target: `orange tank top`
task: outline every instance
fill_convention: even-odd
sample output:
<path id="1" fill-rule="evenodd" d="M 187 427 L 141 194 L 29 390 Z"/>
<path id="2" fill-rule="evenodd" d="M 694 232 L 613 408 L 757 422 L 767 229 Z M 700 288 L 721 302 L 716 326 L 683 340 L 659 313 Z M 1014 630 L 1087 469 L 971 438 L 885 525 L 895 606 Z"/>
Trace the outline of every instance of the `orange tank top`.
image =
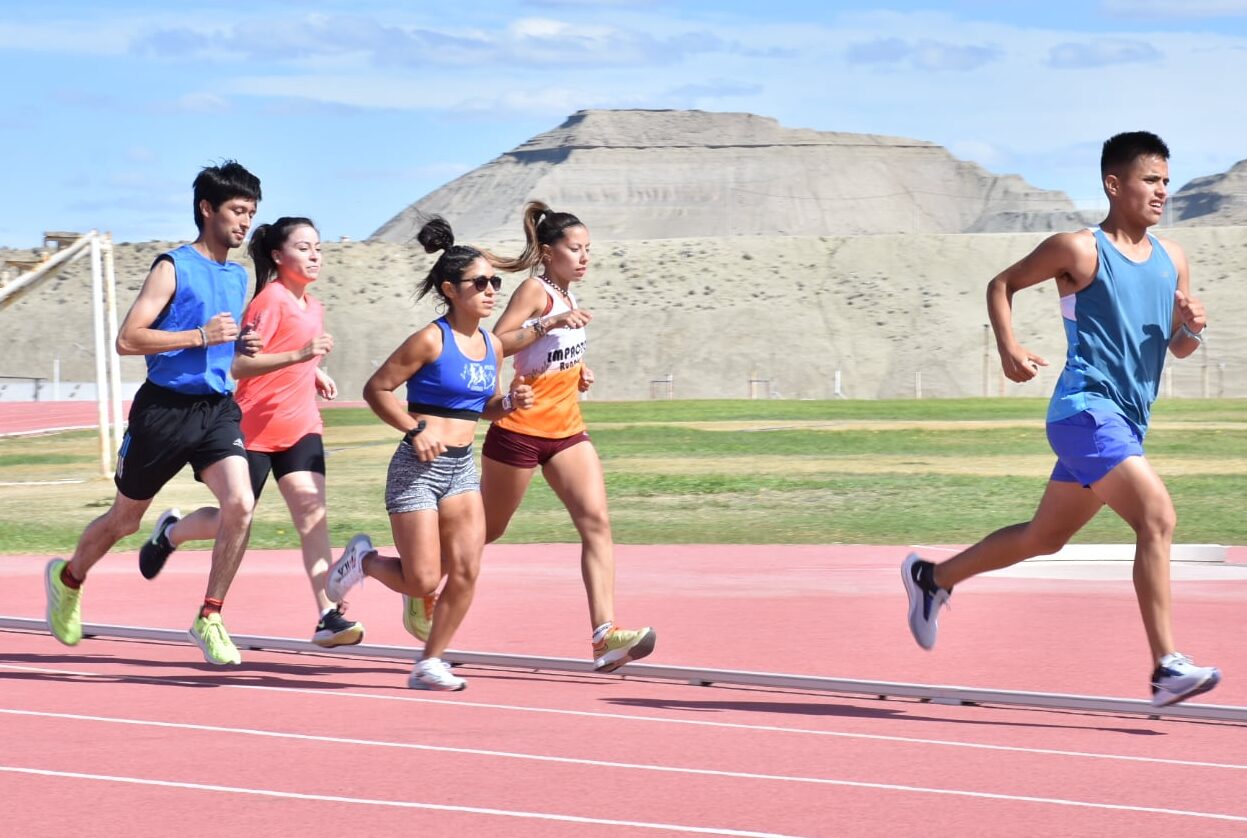
<path id="1" fill-rule="evenodd" d="M 524 376 L 534 391 L 534 406 L 526 410 L 516 410 L 495 423 L 506 430 L 549 439 L 558 439 L 573 436 L 586 430 L 579 406 L 579 383 L 587 339 L 586 330 L 582 327 L 573 329 L 554 329 L 514 355 L 514 374 Z M 542 286 L 548 297 L 547 314 L 558 314 L 572 310 L 565 301 L 543 282 Z M 569 294 L 574 307 L 575 298 Z"/>

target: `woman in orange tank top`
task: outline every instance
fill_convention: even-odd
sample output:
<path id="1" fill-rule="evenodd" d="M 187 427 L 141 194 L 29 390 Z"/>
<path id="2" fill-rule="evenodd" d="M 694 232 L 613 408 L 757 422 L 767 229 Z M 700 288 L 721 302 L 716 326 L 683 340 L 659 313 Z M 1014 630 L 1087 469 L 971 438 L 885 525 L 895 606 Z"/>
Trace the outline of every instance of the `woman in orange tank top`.
<path id="1" fill-rule="evenodd" d="M 626 629 L 615 626 L 614 593 L 615 567 L 611 529 L 602 465 L 582 420 L 578 399 L 593 383 L 593 373 L 584 365 L 585 327 L 591 320 L 591 312 L 578 308 L 570 286 L 583 280 L 589 263 L 590 235 L 584 224 L 573 214 L 554 212 L 542 202 L 530 202 L 524 210 L 525 251 L 514 259 L 490 258 L 500 271 L 531 271 L 512 296 L 492 331 L 501 339 L 505 356 L 514 356 L 516 377 L 533 387 L 533 407 L 516 411 L 490 425 L 482 450 L 481 491 L 485 509 L 487 543 L 502 537 L 538 467 L 569 513 L 581 539 L 581 569 L 588 599 L 594 669 L 605 673 L 652 653 L 657 635 L 652 628 Z M 427 631 L 433 596 L 408 600 L 404 623 L 417 636 Z"/>

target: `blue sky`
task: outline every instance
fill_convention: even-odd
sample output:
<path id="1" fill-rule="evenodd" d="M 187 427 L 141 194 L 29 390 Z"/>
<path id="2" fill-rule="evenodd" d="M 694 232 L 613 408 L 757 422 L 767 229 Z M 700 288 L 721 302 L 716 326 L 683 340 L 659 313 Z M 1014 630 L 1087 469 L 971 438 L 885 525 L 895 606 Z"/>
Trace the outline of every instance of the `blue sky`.
<path id="1" fill-rule="evenodd" d="M 6 167 L 0 213 L 0 246 L 35 247 L 44 230 L 100 228 L 122 241 L 192 238 L 189 184 L 201 165 L 236 157 L 264 180 L 261 220 L 292 213 L 314 217 L 326 239 L 365 237 L 405 206 L 454 177 L 503 153 L 582 108 L 689 108 L 757 113 L 792 127 L 898 135 L 933 141 L 997 173 L 1018 173 L 1037 186 L 1064 190 L 1083 205 L 1096 201 L 1098 144 L 1117 130 L 1153 129 L 1171 144 L 1174 184 L 1224 170 L 1247 156 L 1247 113 L 1236 90 L 1247 75 L 1247 0 L 1085 0 L 1081 2 L 747 2 L 735 0 L 479 0 L 453 4 L 375 0 L 222 0 L 194 5 L 157 0 L 51 1 L 21 5 L 5 0 L 0 22 L 0 71 L 8 89 L 0 109 L 0 147 Z"/>

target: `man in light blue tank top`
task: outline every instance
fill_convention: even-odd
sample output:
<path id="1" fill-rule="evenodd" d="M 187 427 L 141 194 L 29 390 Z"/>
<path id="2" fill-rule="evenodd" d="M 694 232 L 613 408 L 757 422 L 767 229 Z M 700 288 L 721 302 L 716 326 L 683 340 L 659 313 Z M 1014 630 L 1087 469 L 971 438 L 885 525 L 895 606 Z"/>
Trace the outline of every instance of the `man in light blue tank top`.
<path id="1" fill-rule="evenodd" d="M 194 183 L 194 215 L 199 234 L 194 242 L 158 256 L 117 335 L 118 354 L 147 356 L 148 377 L 134 399 L 118 459 L 115 500 L 109 510 L 86 527 L 70 560 L 52 559 L 45 570 L 48 623 L 56 639 L 73 646 L 82 638 L 80 596 L 89 569 L 124 537 L 136 532 L 156 493 L 188 463 L 215 496 L 221 512 L 205 599 L 188 633 L 210 664 L 240 664 L 240 656 L 221 621 L 220 610 L 246 546 L 254 503 L 230 370 L 236 344 L 246 353 L 259 350 L 260 335 L 238 333 L 249 278 L 241 265 L 226 260 L 230 250 L 243 244 L 261 196 L 259 180 L 234 160 L 201 170 Z M 165 514 L 158 523 L 151 542 L 155 545 L 175 518 Z"/>
<path id="2" fill-rule="evenodd" d="M 1047 362 L 1021 345 L 1013 334 L 1011 319 L 1013 294 L 1055 277 L 1069 347 L 1065 365 L 1049 405 L 1046 430 L 1057 461 L 1040 505 L 1030 521 L 1003 528 L 943 563 L 931 563 L 911 554 L 901 566 L 909 601 L 909 623 L 915 638 L 924 649 L 935 646 L 938 613 L 957 584 L 983 572 L 1010 566 L 1030 557 L 1058 552 L 1105 504 L 1126 521 L 1136 533 L 1135 588 L 1154 665 L 1151 687 L 1153 705 L 1171 705 L 1214 688 L 1220 679 L 1219 669 L 1198 666 L 1175 649 L 1171 627 L 1170 553 L 1176 517 L 1167 489 L 1144 455 L 1142 445 L 1167 352 L 1183 359 L 1201 345 L 1206 322 L 1203 304 L 1191 296 L 1187 258 L 1178 244 L 1149 235 L 1148 229 L 1160 221 L 1168 193 L 1168 148 L 1159 137 L 1143 131 L 1112 136 L 1104 145 L 1100 171 L 1110 210 L 1098 228 L 1054 235 L 988 283 L 988 307 L 1006 377 L 1017 382 L 1030 381 Z"/>

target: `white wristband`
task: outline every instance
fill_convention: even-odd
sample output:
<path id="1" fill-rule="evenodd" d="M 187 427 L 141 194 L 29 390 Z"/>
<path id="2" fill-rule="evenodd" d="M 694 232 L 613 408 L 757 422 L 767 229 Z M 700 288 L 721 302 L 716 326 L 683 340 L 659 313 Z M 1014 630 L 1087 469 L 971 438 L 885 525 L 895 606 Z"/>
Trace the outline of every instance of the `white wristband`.
<path id="1" fill-rule="evenodd" d="M 1207 327 L 1206 327 L 1198 333 L 1191 330 L 1184 321 L 1180 326 L 1180 332 L 1202 344 Z"/>

